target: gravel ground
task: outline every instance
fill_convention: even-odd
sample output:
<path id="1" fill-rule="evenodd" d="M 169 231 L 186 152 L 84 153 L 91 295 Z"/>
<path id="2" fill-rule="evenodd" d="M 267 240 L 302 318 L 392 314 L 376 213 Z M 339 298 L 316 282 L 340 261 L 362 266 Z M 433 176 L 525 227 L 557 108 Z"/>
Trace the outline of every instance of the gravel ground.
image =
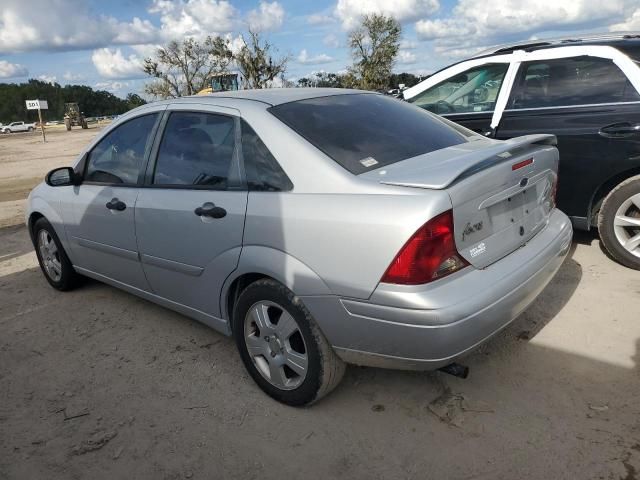
<path id="1" fill-rule="evenodd" d="M 312 408 L 298 409 L 282 406 L 261 393 L 245 372 L 231 340 L 194 321 L 93 280 L 74 292 L 62 293 L 50 289 L 39 270 L 21 215 L 26 192 L 51 168 L 68 163 L 96 131 L 51 132 L 45 145 L 35 136 L 0 137 L 0 301 L 0 479 L 148 478 L 153 479 L 208 478 L 316 478 L 409 479 L 440 478 L 469 479 L 637 479 L 640 475 L 640 273 L 618 266 L 604 255 L 594 235 L 578 234 L 570 256 L 555 279 L 537 300 L 515 323 L 464 361 L 472 370 L 466 381 L 439 373 L 402 372 L 350 367 L 341 386 Z"/>

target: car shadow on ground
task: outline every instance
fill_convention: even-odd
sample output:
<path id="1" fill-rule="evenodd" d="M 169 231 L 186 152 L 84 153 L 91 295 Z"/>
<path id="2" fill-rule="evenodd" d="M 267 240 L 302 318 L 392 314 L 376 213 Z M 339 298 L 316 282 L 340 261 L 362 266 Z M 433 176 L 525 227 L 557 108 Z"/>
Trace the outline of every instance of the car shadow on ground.
<path id="1" fill-rule="evenodd" d="M 28 238 L 28 234 L 27 230 L 23 224 L 15 225 L 0 227 L 0 263 L 20 256 L 33 251 L 33 246 Z"/>

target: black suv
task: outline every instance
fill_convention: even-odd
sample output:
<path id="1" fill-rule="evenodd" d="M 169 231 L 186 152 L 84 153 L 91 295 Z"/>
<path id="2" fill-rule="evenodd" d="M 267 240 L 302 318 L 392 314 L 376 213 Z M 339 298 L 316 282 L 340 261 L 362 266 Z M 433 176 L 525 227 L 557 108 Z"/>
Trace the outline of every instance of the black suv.
<path id="1" fill-rule="evenodd" d="M 557 136 L 560 155 L 558 206 L 571 217 L 575 228 L 587 230 L 597 226 L 603 245 L 615 259 L 629 267 L 640 269 L 640 33 L 594 37 L 551 40 L 501 47 L 443 69 L 419 84 L 403 92 L 405 100 L 441 115 L 481 134 L 500 139 L 535 133 L 551 133 Z"/>

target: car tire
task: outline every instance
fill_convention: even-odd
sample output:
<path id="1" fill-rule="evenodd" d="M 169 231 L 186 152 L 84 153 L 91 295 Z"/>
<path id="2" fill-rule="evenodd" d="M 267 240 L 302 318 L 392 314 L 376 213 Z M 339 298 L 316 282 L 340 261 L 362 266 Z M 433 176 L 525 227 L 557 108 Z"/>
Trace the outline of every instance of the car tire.
<path id="1" fill-rule="evenodd" d="M 33 127 L 29 127 L 28 130 L 30 132 L 31 132 L 35 129 Z"/>
<path id="2" fill-rule="evenodd" d="M 233 330 L 239 353 L 248 372 L 262 390 L 276 400 L 291 406 L 302 406 L 312 404 L 333 390 L 343 377 L 345 365 L 333 350 L 302 301 L 283 285 L 271 279 L 262 279 L 251 284 L 240 294 L 233 311 Z"/>
<path id="3" fill-rule="evenodd" d="M 627 267 L 640 270 L 640 175 L 625 180 L 613 189 L 604 200 L 600 209 L 598 217 L 598 227 L 601 240 L 608 253 L 618 262 Z"/>
<path id="4" fill-rule="evenodd" d="M 39 263 L 42 271 L 46 279 L 53 288 L 62 291 L 67 291 L 76 287 L 80 282 L 81 277 L 74 269 L 55 231 L 49 222 L 44 218 L 40 218 L 34 223 L 33 230 L 33 241 Z"/>

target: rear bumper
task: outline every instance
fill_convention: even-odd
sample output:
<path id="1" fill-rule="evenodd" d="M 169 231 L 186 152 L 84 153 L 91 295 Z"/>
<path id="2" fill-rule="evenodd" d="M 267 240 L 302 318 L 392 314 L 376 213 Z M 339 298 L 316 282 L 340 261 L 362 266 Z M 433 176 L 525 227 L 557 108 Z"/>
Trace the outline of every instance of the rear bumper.
<path id="1" fill-rule="evenodd" d="M 348 363 L 389 368 L 430 370 L 438 368 L 451 362 L 483 342 L 513 321 L 541 292 L 560 267 L 569 251 L 572 237 L 571 223 L 564 213 L 554 209 L 547 226 L 523 247 L 480 271 L 470 267 L 432 284 L 417 286 L 402 286 L 381 284 L 367 301 L 341 298 L 333 296 L 303 297 L 304 301 L 339 356 Z"/>

